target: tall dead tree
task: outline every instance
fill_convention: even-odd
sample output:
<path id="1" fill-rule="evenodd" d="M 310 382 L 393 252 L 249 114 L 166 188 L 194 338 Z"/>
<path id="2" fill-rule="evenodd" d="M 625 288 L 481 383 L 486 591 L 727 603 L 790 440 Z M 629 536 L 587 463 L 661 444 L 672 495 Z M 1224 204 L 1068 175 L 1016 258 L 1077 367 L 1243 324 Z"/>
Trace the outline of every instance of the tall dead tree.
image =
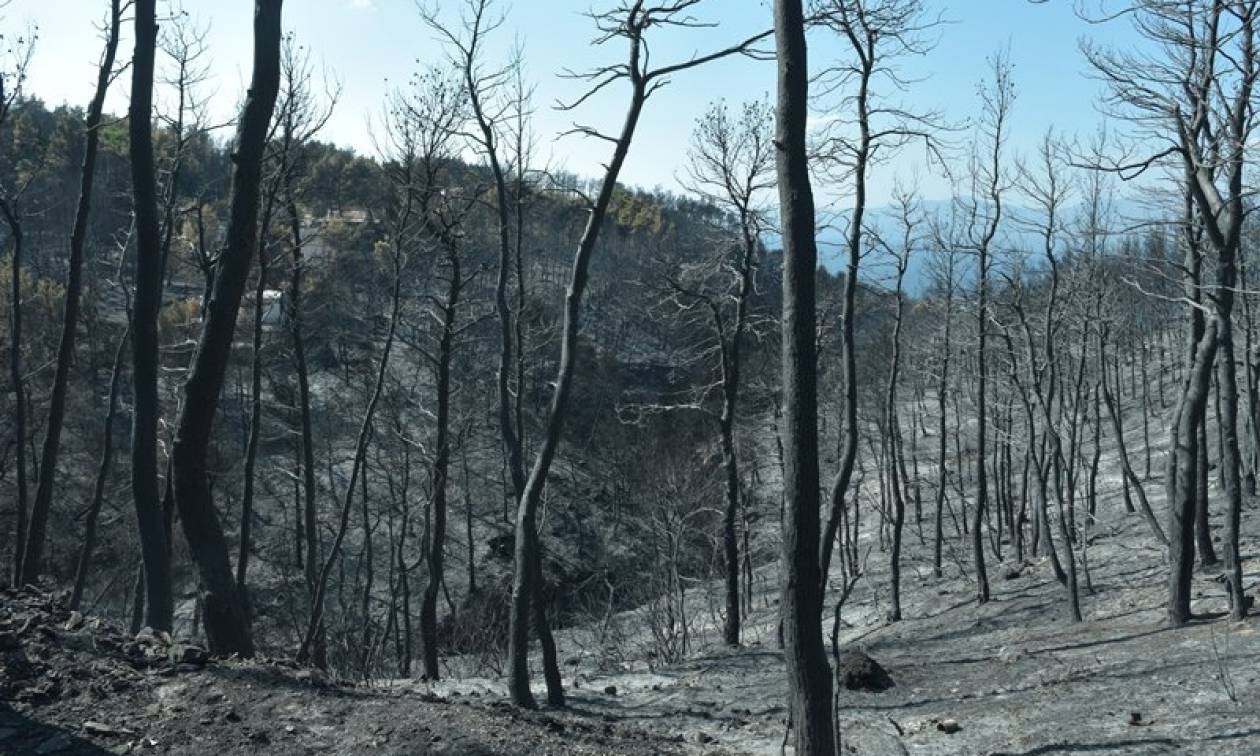
<path id="1" fill-rule="evenodd" d="M 1221 396 L 1221 461 L 1226 492 L 1226 583 L 1233 617 L 1245 616 L 1249 602 L 1243 591 L 1238 555 L 1238 516 L 1241 506 L 1241 463 L 1237 427 L 1238 397 L 1233 336 L 1234 296 L 1247 202 L 1245 193 L 1246 149 L 1254 134 L 1253 96 L 1257 75 L 1255 36 L 1259 4 L 1253 0 L 1185 0 L 1176 3 L 1134 0 L 1125 16 L 1149 46 L 1140 50 L 1111 50 L 1087 43 L 1084 51 L 1089 64 L 1108 87 L 1103 104 L 1133 126 L 1133 149 L 1095 168 L 1115 171 L 1126 179 L 1138 178 L 1155 166 L 1173 167 L 1180 178 L 1179 193 L 1185 197 L 1182 232 L 1186 242 L 1187 300 L 1191 302 L 1187 344 L 1188 368 L 1171 428 L 1166 485 L 1169 503 L 1169 622 L 1176 627 L 1191 620 L 1191 585 L 1195 548 L 1196 506 L 1206 506 L 1200 490 L 1200 468 L 1206 464 L 1199 433 L 1205 421 L 1213 365 L 1217 365 Z M 1200 231 L 1215 255 L 1216 285 L 1201 298 L 1202 282 L 1193 280 Z"/>
<path id="2" fill-rule="evenodd" d="M 31 171 L 25 176 L 15 176 L 17 184 L 12 186 L 0 183 L 0 212 L 12 241 L 10 268 L 9 374 L 14 394 L 14 437 L 16 477 L 15 526 L 12 573 L 13 582 L 20 584 L 23 573 L 23 561 L 28 530 L 29 498 L 27 475 L 27 402 L 21 358 L 22 332 L 22 301 L 21 270 L 25 242 L 20 201 L 38 172 Z M 0 130 L 5 127 L 23 96 L 36 36 L 33 28 L 24 35 L 11 40 L 0 30 L 0 44 L 3 48 L 4 58 L 0 60 Z"/>
<path id="3" fill-rule="evenodd" d="M 253 73 L 236 135 L 230 208 L 225 247 L 221 253 L 193 364 L 183 389 L 183 400 L 172 452 L 174 491 L 182 527 L 202 584 L 202 617 L 209 646 L 214 653 L 253 655 L 253 641 L 248 614 L 231 568 L 227 543 L 209 485 L 207 462 L 214 420 L 229 360 L 237 317 L 258 241 L 258 219 L 263 157 L 280 80 L 281 16 L 283 0 L 255 0 Z"/>
<path id="4" fill-rule="evenodd" d="M 122 17 L 121 0 L 112 0 L 105 27 L 105 47 L 98 67 L 95 93 L 89 104 L 85 120 L 84 150 L 80 171 L 79 195 L 69 242 L 66 284 L 61 333 L 58 344 L 55 370 L 50 394 L 44 442 L 42 447 L 37 486 L 32 504 L 21 579 L 22 583 L 34 582 L 41 570 L 46 528 L 53 497 L 53 490 L 70 373 L 73 361 L 82 291 L 82 268 L 94 182 L 104 99 L 114 75 L 114 63 Z"/>
<path id="5" fill-rule="evenodd" d="M 888 614 L 891 621 L 900 621 L 902 617 L 901 592 L 901 562 L 902 540 L 905 517 L 906 493 L 899 464 L 902 440 L 898 408 L 898 383 L 900 378 L 905 302 L 905 277 L 913 252 L 919 243 L 918 228 L 921 223 L 921 207 L 914 193 L 898 189 L 894 192 L 895 213 L 901 236 L 898 247 L 890 247 L 881 240 L 881 244 L 894 260 L 894 325 L 891 337 L 891 357 L 885 391 L 885 432 L 889 449 L 889 477 L 893 503 L 890 560 L 891 607 Z"/>
<path id="6" fill-rule="evenodd" d="M 933 575 L 937 578 L 943 577 L 942 558 L 944 538 L 943 528 L 949 471 L 947 467 L 948 442 L 947 425 L 948 418 L 947 405 L 952 353 L 952 334 L 956 288 L 957 247 L 952 237 L 952 225 L 939 221 L 934 223 L 932 236 L 940 258 L 938 286 L 942 289 L 943 309 L 941 313 L 942 333 L 936 379 L 937 421 L 937 466 L 933 536 Z"/>
<path id="7" fill-rule="evenodd" d="M 829 513 L 821 544 L 821 580 L 827 580 L 834 543 L 850 489 L 860 437 L 858 417 L 858 387 L 860 382 L 855 337 L 856 299 L 861 258 L 865 249 L 868 182 L 872 168 L 911 142 L 922 142 L 929 163 L 940 160 L 936 136 L 944 121 L 936 111 L 917 112 L 897 101 L 907 83 L 898 67 L 905 59 L 923 56 L 934 46 L 930 32 L 942 22 L 939 16 L 928 13 L 922 0 L 827 0 L 819 5 L 818 21 L 839 36 L 846 55 L 843 61 L 822 71 L 818 78 L 823 96 L 838 96 L 837 117 L 830 130 L 822 135 L 820 151 L 825 167 L 844 181 L 851 181 L 852 202 L 847 219 L 845 283 L 840 318 L 844 397 L 843 443 L 839 463 L 831 483 Z M 881 92 L 881 82 L 889 89 Z"/>
<path id="8" fill-rule="evenodd" d="M 688 185 L 693 192 L 729 210 L 736 228 L 719 236 L 720 258 L 700 263 L 706 270 L 696 271 L 701 279 L 719 278 L 713 285 L 696 287 L 684 280 L 671 282 L 684 310 L 698 302 L 706 312 L 699 317 L 709 321 L 717 351 L 719 408 L 716 414 L 723 465 L 725 498 L 722 532 L 725 596 L 723 639 L 728 646 L 740 645 L 741 614 L 740 595 L 740 559 L 737 526 L 742 488 L 735 433 L 741 378 L 743 346 L 750 326 L 748 308 L 761 247 L 762 215 L 759 196 L 773 186 L 773 146 L 771 142 L 771 109 L 763 103 L 745 103 L 737 119 L 731 116 L 724 105 L 713 106 L 699 121 L 694 134 L 687 167 Z"/>
<path id="9" fill-rule="evenodd" d="M 500 344 L 496 376 L 497 416 L 513 498 L 519 503 L 526 485 L 524 425 L 522 410 L 524 348 L 520 309 L 509 305 L 510 283 L 515 271 L 517 303 L 523 303 L 525 289 L 520 254 L 523 243 L 522 195 L 528 155 L 523 143 L 528 95 L 520 81 L 523 64 L 518 53 L 502 67 L 488 69 L 483 61 L 487 36 L 502 24 L 494 0 L 464 0 L 459 28 L 441 21 L 437 6 L 422 6 L 422 16 L 447 44 L 462 79 L 474 127 L 469 134 L 475 150 L 486 160 L 493 182 L 498 260 L 495 287 L 495 307 L 499 328 Z M 531 580 L 530 616 L 542 648 L 548 700 L 552 706 L 563 706 L 565 701 L 553 639 L 546 613 L 540 549 L 534 551 L 536 579 Z M 513 214 L 516 220 L 514 242 L 512 223 Z M 513 392 L 512 372 L 517 376 Z"/>
<path id="10" fill-rule="evenodd" d="M 155 0 L 135 0 L 135 49 L 132 60 L 132 87 L 128 122 L 132 179 L 136 256 L 135 289 L 132 316 L 133 393 L 132 432 L 132 493 L 136 510 L 144 573 L 146 625 L 159 630 L 172 630 L 173 605 L 170 545 L 159 493 L 157 450 L 157 427 L 160 413 L 158 388 L 160 355 L 157 325 L 162 289 L 161 253 L 152 129 L 154 72 L 158 30 L 155 13 Z"/>
<path id="11" fill-rule="evenodd" d="M 591 83 L 588 91 L 564 107 L 571 110 L 614 83 L 625 82 L 630 85 L 629 103 L 619 134 L 615 137 L 586 126 L 574 127 L 577 133 L 612 143 L 613 149 L 576 250 L 565 300 L 559 364 L 544 429 L 519 502 L 515 522 L 514 570 L 509 633 L 509 691 L 514 704 L 532 709 L 536 704 L 529 685 L 528 634 L 531 603 L 539 573 L 537 512 L 552 462 L 559 446 L 576 364 L 582 300 L 587 284 L 589 267 L 601 229 L 644 106 L 650 96 L 668 83 L 670 76 L 729 55 L 752 53 L 754 44 L 769 35 L 769 31 L 716 52 L 695 55 L 683 62 L 651 67 L 645 41 L 646 31 L 653 27 L 694 27 L 700 24 L 689 13 L 701 0 L 675 0 L 660 4 L 639 0 L 626 0 L 613 9 L 595 16 L 597 45 L 623 39 L 629 46 L 627 62 L 607 66 L 576 76 Z M 559 678 L 558 670 L 547 668 L 544 673 Z"/>
<path id="12" fill-rule="evenodd" d="M 979 603 L 988 602 L 990 595 L 982 531 L 986 516 L 989 490 L 987 477 L 988 403 L 988 374 L 987 351 L 988 327 L 991 316 L 989 297 L 992 249 L 1002 222 L 1004 192 L 1007 184 L 1003 168 L 1003 150 L 1007 137 L 1008 121 L 1015 97 L 1011 65 L 1005 52 L 1000 52 L 991 58 L 991 79 L 980 87 L 982 111 L 970 172 L 973 185 L 970 197 L 962 200 L 964 214 L 967 218 L 966 248 L 976 256 L 976 408 L 977 422 L 975 506 L 972 511 L 971 534 L 973 563 L 976 571 L 976 597 Z"/>
<path id="13" fill-rule="evenodd" d="M 421 606 L 420 623 L 423 642 L 423 659 L 426 679 L 437 680 L 440 676 L 437 635 L 437 603 L 445 578 L 444 565 L 448 500 L 452 454 L 451 407 L 452 391 L 452 362 L 457 345 L 456 340 L 464 328 L 458 324 L 461 297 L 465 289 L 478 274 L 480 270 L 465 271 L 461 238 L 464 218 L 477 200 L 475 192 L 471 200 L 459 198 L 456 192 L 445 192 L 432 215 L 423 221 L 441 251 L 442 267 L 436 277 L 445 285 L 441 298 L 432 296 L 430 314 L 438 329 L 434 351 L 425 354 L 434 372 L 436 403 L 430 509 L 432 516 L 428 549 L 428 575 Z"/>
<path id="14" fill-rule="evenodd" d="M 822 638 L 823 574 L 819 560 L 820 512 L 817 410 L 815 212 L 806 145 L 809 78 L 804 16 L 800 0 L 775 0 L 774 11 L 777 60 L 776 159 L 783 244 L 782 387 L 783 484 L 785 513 L 782 524 L 781 605 L 782 634 L 788 681 L 788 708 L 795 734 L 796 753 L 805 756 L 829 756 L 837 751 L 831 718 L 831 672 Z"/>

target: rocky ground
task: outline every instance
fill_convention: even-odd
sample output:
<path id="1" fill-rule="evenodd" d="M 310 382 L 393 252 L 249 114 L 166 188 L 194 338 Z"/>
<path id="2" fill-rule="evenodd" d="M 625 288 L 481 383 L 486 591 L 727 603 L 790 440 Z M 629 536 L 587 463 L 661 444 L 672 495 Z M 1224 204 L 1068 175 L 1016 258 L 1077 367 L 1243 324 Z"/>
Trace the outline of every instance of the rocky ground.
<path id="1" fill-rule="evenodd" d="M 338 684 L 284 662 L 207 659 L 199 648 L 149 634 L 133 640 L 107 624 L 67 611 L 45 594 L 7 590 L 0 594 L 0 755 L 76 756 L 82 754 L 153 753 L 225 756 L 229 754 L 616 754 L 673 753 L 676 747 L 664 735 L 587 711 L 518 713 L 497 697 L 432 693 L 420 687 L 391 687 Z"/>

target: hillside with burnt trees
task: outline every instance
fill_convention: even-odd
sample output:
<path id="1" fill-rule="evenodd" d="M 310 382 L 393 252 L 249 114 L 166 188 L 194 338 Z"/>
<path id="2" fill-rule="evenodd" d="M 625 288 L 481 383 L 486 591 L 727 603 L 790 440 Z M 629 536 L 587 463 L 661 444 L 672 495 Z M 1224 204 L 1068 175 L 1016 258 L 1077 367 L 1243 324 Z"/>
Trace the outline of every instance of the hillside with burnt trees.
<path id="1" fill-rule="evenodd" d="M 780 753 L 1253 753 L 1256 736 L 1256 479 L 1260 464 L 1260 321 L 1247 253 L 1260 238 L 1251 195 L 1259 1 L 1080 3 L 1074 16 L 1099 32 L 1071 51 L 1098 85 L 1103 126 L 1090 138 L 1020 132 L 1021 78 L 1008 48 L 994 47 L 960 120 L 933 105 L 912 74 L 951 32 L 948 4 L 927 0 L 774 0 L 750 37 L 731 31 L 718 0 L 597 3 L 586 19 L 603 63 L 561 71 L 571 96 L 545 104 L 510 29 L 533 2 L 419 2 L 409 19 L 440 58 L 418 60 L 370 115 L 371 152 L 335 143 L 327 133 L 347 90 L 291 28 L 302 8 L 255 0 L 241 92 L 220 91 L 208 20 L 164 0 L 91 0 L 90 18 L 67 12 L 56 24 L 98 24 L 99 60 L 90 101 L 53 106 L 32 85 L 50 25 L 36 29 L 0 0 L 0 559 L 0 753 Z M 671 189 L 634 187 L 625 166 L 661 158 L 640 124 L 666 104 L 660 90 L 738 60 L 775 72 L 774 93 L 715 92 L 676 133 L 687 144 Z M 601 161 L 570 170 L 556 154 L 576 138 L 600 146 Z M 573 123 L 557 142 L 539 130 L 550 107 Z"/>

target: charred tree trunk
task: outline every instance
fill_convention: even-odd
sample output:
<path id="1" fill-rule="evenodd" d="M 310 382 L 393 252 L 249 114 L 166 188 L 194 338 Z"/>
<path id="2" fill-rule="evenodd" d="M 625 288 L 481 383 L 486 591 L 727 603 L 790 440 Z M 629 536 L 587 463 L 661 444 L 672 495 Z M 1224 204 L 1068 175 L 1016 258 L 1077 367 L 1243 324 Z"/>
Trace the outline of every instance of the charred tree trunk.
<path id="1" fill-rule="evenodd" d="M 271 118 L 279 87 L 282 0 L 255 0 L 253 73 L 237 136 L 226 247 L 220 255 L 211 296 L 193 364 L 184 388 L 184 397 L 173 448 L 173 472 L 176 503 L 184 533 L 200 577 L 203 594 L 203 620 L 210 649 L 215 653 L 253 655 L 253 642 L 248 614 L 232 573 L 227 544 L 210 489 L 207 464 L 212 429 L 231 350 L 236 321 L 258 239 L 258 220 L 262 163 Z"/>
<path id="2" fill-rule="evenodd" d="M 713 315 L 720 343 L 723 402 L 719 421 L 726 496 L 723 518 L 723 546 L 726 610 L 723 631 L 724 642 L 730 646 L 738 646 L 740 642 L 741 623 L 740 604 L 740 561 L 737 522 L 741 498 L 740 475 L 735 438 L 735 428 L 740 382 L 742 347 L 748 299 L 752 289 L 752 278 L 759 241 L 745 216 L 742 220 L 743 255 L 739 269 L 740 279 L 736 296 L 736 310 L 728 345 L 719 310 L 714 306 Z"/>
<path id="3" fill-rule="evenodd" d="M 302 531 L 305 547 L 304 574 L 309 602 L 313 608 L 321 560 L 317 512 L 317 487 L 311 411 L 311 394 L 304 340 L 302 298 L 305 264 L 300 215 L 290 187 L 286 187 L 286 203 L 292 252 L 292 268 L 289 286 L 289 331 L 293 349 L 294 369 L 298 384 L 300 436 L 302 506 Z M 323 627 L 321 623 L 313 640 L 312 661 L 318 668 L 326 668 L 327 664 Z"/>
<path id="4" fill-rule="evenodd" d="M 541 576 L 537 524 L 537 514 L 547 476 L 559 445 L 575 368 L 582 299 L 588 280 L 590 261 L 623 164 L 648 93 L 649 82 L 640 70 L 640 40 L 636 35 L 633 39 L 630 65 L 632 88 L 631 101 L 610 162 L 578 246 L 565 299 L 559 366 L 544 432 L 519 501 L 515 523 L 514 570 L 509 629 L 509 690 L 512 701 L 520 707 L 533 708 L 536 704 L 529 687 L 528 634 L 532 603 L 538 604 L 539 587 L 537 581 Z M 558 670 L 547 670 L 548 674 L 558 675 Z"/>
<path id="5" fill-rule="evenodd" d="M 433 466 L 432 523 L 428 556 L 428 576 L 421 607 L 420 621 L 425 678 L 438 681 L 440 674 L 437 641 L 437 603 L 444 576 L 444 564 L 450 455 L 450 371 L 457 310 L 462 283 L 460 262 L 457 250 L 448 248 L 448 261 L 451 276 L 441 312 L 441 330 L 436 357 L 436 393 L 437 397 L 435 455 Z"/>
<path id="6" fill-rule="evenodd" d="M 1195 358 L 1189 367 L 1175 423 L 1170 430 L 1169 472 L 1167 476 L 1167 494 L 1169 502 L 1169 551 L 1170 573 L 1168 615 L 1169 622 L 1174 627 L 1186 624 L 1191 618 L 1191 585 L 1194 565 L 1195 537 L 1194 521 L 1198 479 L 1197 428 L 1196 418 L 1206 406 L 1210 385 L 1210 376 L 1217 346 L 1216 331 L 1217 323 L 1213 320 L 1206 324 L 1195 350 Z"/>
<path id="7" fill-rule="evenodd" d="M 781 618 L 788 680 L 788 704 L 798 756 L 829 756 L 837 751 L 831 717 L 832 690 L 830 670 L 821 632 L 824 579 L 823 564 L 819 559 L 819 486 L 817 418 L 815 281 L 817 262 L 814 207 L 806 145 L 809 76 L 803 11 L 800 0 L 775 0 L 774 12 L 777 59 L 776 156 L 784 248 L 782 339 L 783 380 L 782 384 L 785 518 L 783 522 Z M 850 437 L 847 448 L 855 452 L 857 439 Z M 852 317 L 846 318 L 844 328 L 852 329 Z M 852 391 L 853 371 L 846 372 Z M 853 287 L 852 272 L 845 287 Z"/>
<path id="8" fill-rule="evenodd" d="M 103 438 L 101 456 L 93 489 L 93 496 L 85 520 L 85 530 L 77 564 L 74 583 L 69 604 L 70 609 L 79 609 L 87 580 L 95 544 L 97 524 L 105 496 L 105 490 L 113 457 L 113 429 L 121 380 L 122 364 L 129 333 L 129 328 L 120 340 L 112 368 L 105 416 L 103 422 Z"/>
<path id="9" fill-rule="evenodd" d="M 246 582 L 252 539 L 252 528 L 254 515 L 255 481 L 259 441 L 261 437 L 262 406 L 263 321 L 266 307 L 265 298 L 269 257 L 266 249 L 271 203 L 269 199 L 258 244 L 258 273 L 254 296 L 254 307 L 252 329 L 252 354 L 250 374 L 250 412 L 244 464 L 236 581 L 237 589 L 248 607 L 249 603 Z"/>
<path id="10" fill-rule="evenodd" d="M 133 385 L 132 483 L 144 567 L 145 603 L 145 623 L 154 629 L 171 631 L 173 623 L 173 604 L 170 545 L 159 493 L 157 451 L 159 352 L 157 322 L 162 290 L 161 255 L 156 198 L 156 183 L 152 133 L 152 101 L 157 29 L 154 0 L 136 0 L 134 5 L 136 42 L 132 65 L 132 89 L 128 123 L 133 190 L 136 249 L 136 278 L 132 319 Z"/>
<path id="11" fill-rule="evenodd" d="M 948 475 L 946 462 L 948 449 L 947 418 L 947 398 L 949 382 L 949 371 L 951 355 L 951 328 L 953 316 L 954 274 L 954 255 L 949 251 L 947 259 L 943 341 L 941 347 L 941 358 L 940 371 L 937 381 L 938 438 L 937 459 L 937 473 L 933 544 L 933 573 L 936 578 L 942 578 L 943 517 Z"/>
<path id="12" fill-rule="evenodd" d="M 1218 561 L 1211 538 L 1209 525 L 1210 521 L 1209 502 L 1209 474 L 1210 462 L 1206 429 L 1207 407 L 1205 402 L 1203 413 L 1197 420 L 1196 428 L 1197 446 L 1195 514 L 1194 520 L 1196 549 L 1201 567 L 1208 571 L 1218 565 Z M 1218 320 L 1218 331 L 1221 326 Z"/>
<path id="13" fill-rule="evenodd" d="M 1168 538 L 1159 524 L 1158 520 L 1148 501 L 1141 481 L 1132 468 L 1127 452 L 1122 421 L 1118 404 L 1110 389 L 1107 375 L 1105 353 L 1106 336 L 1105 332 L 1100 338 L 1099 352 L 1100 356 L 1101 386 L 1105 403 L 1110 417 L 1115 435 L 1119 460 L 1124 477 L 1128 481 L 1138 500 L 1140 511 L 1151 531 L 1160 543 L 1167 544 Z"/>
<path id="14" fill-rule="evenodd" d="M 23 577 L 20 583 L 34 582 L 40 572 L 48 515 L 51 508 L 68 383 L 73 360 L 82 290 L 82 268 L 95 174 L 104 99 L 112 78 L 121 22 L 121 0 L 112 0 L 105 49 L 99 66 L 95 94 L 89 106 L 85 122 L 85 140 L 80 172 L 79 196 L 70 238 L 62 326 L 58 347 L 35 496 L 33 501 L 22 566 Z"/>
<path id="15" fill-rule="evenodd" d="M 26 572 L 23 562 L 28 538 L 29 512 L 29 502 L 27 478 L 26 439 L 27 403 L 25 393 L 25 379 L 22 374 L 21 357 L 22 330 L 21 263 L 23 256 L 24 237 L 18 209 L 5 200 L 0 199 L 0 212 L 4 215 L 13 241 L 11 263 L 11 297 L 9 358 L 10 379 L 13 386 L 14 398 L 15 464 L 16 468 L 17 508 L 13 577 L 15 584 L 22 585 Z"/>

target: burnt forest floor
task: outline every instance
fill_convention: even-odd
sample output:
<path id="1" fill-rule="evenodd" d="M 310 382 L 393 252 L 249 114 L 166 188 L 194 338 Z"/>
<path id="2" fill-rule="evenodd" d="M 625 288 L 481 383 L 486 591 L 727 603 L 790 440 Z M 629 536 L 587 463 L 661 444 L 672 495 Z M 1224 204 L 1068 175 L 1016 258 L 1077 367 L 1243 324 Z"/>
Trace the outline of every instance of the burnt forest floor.
<path id="1" fill-rule="evenodd" d="M 204 659 L 200 649 L 149 635 L 133 639 L 106 622 L 69 612 L 44 593 L 0 591 L 0 754 L 168 753 L 173 754 L 779 754 L 785 727 L 783 659 L 775 644 L 777 566 L 759 568 L 743 649 L 723 649 L 705 589 L 691 590 L 691 648 L 683 660 L 665 665 L 642 651 L 650 647 L 648 607 L 605 618 L 600 629 L 574 628 L 557 633 L 571 707 L 563 711 L 517 712 L 506 703 L 503 679 L 467 676 L 436 683 L 408 679 L 345 684 L 281 661 Z M 1065 593 L 1044 556 L 1015 562 L 1006 543 L 1003 560 L 989 559 L 992 601 L 978 606 L 970 564 L 950 526 L 944 578 L 931 577 L 929 544 L 920 543 L 912 516 L 907 524 L 903 572 L 904 620 L 888 623 L 887 557 L 872 533 L 863 533 L 866 571 L 843 610 L 842 646 L 863 649 L 885 668 L 896 685 L 879 693 L 844 690 L 839 707 L 846 754 L 1255 754 L 1260 750 L 1260 619 L 1228 621 L 1225 592 L 1215 570 L 1196 570 L 1194 609 L 1202 618 L 1177 630 L 1164 623 L 1167 570 L 1164 553 L 1139 516 L 1123 513 L 1117 478 L 1104 477 L 1098 520 L 1091 525 L 1081 568 L 1083 624 L 1069 623 Z M 1242 550 L 1247 591 L 1260 594 L 1260 512 L 1251 501 L 1244 512 Z M 1146 484 L 1157 512 L 1164 510 L 1158 477 Z"/>

